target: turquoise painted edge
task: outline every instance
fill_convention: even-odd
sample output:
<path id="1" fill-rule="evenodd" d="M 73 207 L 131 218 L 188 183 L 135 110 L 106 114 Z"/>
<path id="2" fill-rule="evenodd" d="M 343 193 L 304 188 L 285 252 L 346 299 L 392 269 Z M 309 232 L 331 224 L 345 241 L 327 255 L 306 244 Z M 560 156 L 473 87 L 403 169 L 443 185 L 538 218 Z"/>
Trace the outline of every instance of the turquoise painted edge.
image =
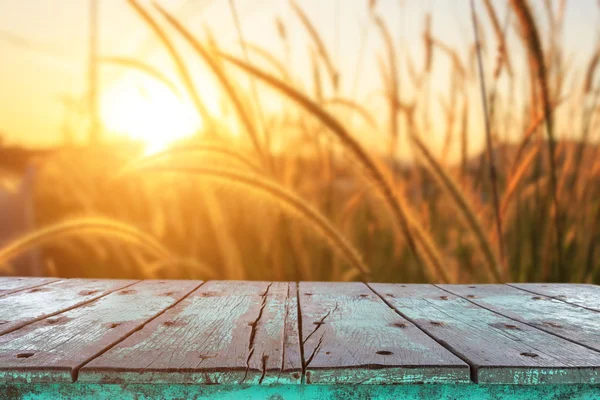
<path id="1" fill-rule="evenodd" d="M 600 398 L 600 385 L 488 385 L 476 384 L 370 385 L 275 385 L 268 386 L 258 385 L 184 385 L 152 384 L 94 384 L 67 383 L 63 384 L 28 384 L 0 385 L 0 399 L 48 400 L 87 399 L 113 400 L 117 399 L 132 400 L 163 399 L 225 399 L 229 400 L 246 399 L 266 399 L 270 400 L 307 399 L 317 400 L 332 399 L 338 400 L 353 399 L 392 399 L 415 400 L 431 399 L 450 400 L 460 399 L 469 400 L 502 400 L 506 399 L 521 400 L 550 400 L 557 399 L 588 400 Z"/>

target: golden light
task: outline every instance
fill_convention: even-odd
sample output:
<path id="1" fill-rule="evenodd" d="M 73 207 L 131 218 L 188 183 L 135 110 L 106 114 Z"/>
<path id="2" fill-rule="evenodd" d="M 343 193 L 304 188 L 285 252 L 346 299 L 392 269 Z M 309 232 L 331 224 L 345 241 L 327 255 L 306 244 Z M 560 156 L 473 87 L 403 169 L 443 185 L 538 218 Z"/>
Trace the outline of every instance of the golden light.
<path id="1" fill-rule="evenodd" d="M 101 101 L 101 116 L 103 124 L 108 131 L 118 134 L 124 134 L 133 139 L 142 141 L 145 145 L 145 152 L 148 154 L 160 151 L 173 142 L 194 135 L 202 126 L 202 120 L 192 105 L 187 101 L 183 100 L 166 86 L 151 80 L 134 80 L 130 79 L 105 91 Z M 214 96 L 203 96 L 203 100 L 210 100 L 207 105 L 211 112 L 216 111 L 214 106 L 217 102 L 216 93 L 204 93 L 204 95 L 210 94 Z"/>

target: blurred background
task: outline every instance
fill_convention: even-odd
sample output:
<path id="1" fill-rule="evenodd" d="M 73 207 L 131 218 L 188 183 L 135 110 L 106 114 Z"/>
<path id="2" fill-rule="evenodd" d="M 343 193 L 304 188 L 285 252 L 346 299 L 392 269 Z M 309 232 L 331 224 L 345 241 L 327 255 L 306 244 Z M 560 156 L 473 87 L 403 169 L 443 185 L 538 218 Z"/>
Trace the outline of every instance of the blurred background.
<path id="1" fill-rule="evenodd" d="M 472 282 L 517 281 L 600 282 L 600 162 L 598 144 L 600 129 L 600 3 L 596 0 L 378 0 L 164 0 L 156 2 L 127 0 L 0 0 L 0 274 L 72 277 L 299 280 L 365 280 L 392 282 Z"/>

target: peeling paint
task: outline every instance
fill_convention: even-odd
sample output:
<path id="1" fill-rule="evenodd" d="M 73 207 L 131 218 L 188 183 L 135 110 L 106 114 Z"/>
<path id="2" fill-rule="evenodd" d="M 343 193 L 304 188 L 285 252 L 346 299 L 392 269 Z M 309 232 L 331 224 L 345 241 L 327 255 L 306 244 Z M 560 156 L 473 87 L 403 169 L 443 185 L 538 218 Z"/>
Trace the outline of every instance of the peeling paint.
<path id="1" fill-rule="evenodd" d="M 2 399 L 45 400 L 65 400 L 69 399 L 86 400 L 138 400 L 161 399 L 169 400 L 196 399 L 234 400 L 243 399 L 294 400 L 298 399 L 315 400 L 346 400 L 355 399 L 386 400 L 390 399 L 417 400 L 433 399 L 440 400 L 565 400 L 597 400 L 600 395 L 600 387 L 587 385 L 559 385 L 537 386 L 505 385 L 477 385 L 473 384 L 457 385 L 430 384 L 418 385 L 278 385 L 271 386 L 257 385 L 170 385 L 152 384 L 138 385 L 94 384 L 65 384 L 39 385 L 13 385 L 2 387 Z"/>

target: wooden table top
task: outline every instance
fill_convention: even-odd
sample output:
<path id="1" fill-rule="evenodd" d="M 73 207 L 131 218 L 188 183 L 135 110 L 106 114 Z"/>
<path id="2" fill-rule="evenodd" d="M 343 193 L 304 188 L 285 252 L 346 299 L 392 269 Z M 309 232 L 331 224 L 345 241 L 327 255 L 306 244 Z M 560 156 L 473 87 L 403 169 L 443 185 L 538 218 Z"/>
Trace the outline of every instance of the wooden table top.
<path id="1" fill-rule="evenodd" d="M 600 385 L 600 286 L 576 284 L 449 285 L 303 282 L 108 280 L 0 277 L 0 388 L 4 385 L 52 383 L 213 385 L 408 384 Z"/>

